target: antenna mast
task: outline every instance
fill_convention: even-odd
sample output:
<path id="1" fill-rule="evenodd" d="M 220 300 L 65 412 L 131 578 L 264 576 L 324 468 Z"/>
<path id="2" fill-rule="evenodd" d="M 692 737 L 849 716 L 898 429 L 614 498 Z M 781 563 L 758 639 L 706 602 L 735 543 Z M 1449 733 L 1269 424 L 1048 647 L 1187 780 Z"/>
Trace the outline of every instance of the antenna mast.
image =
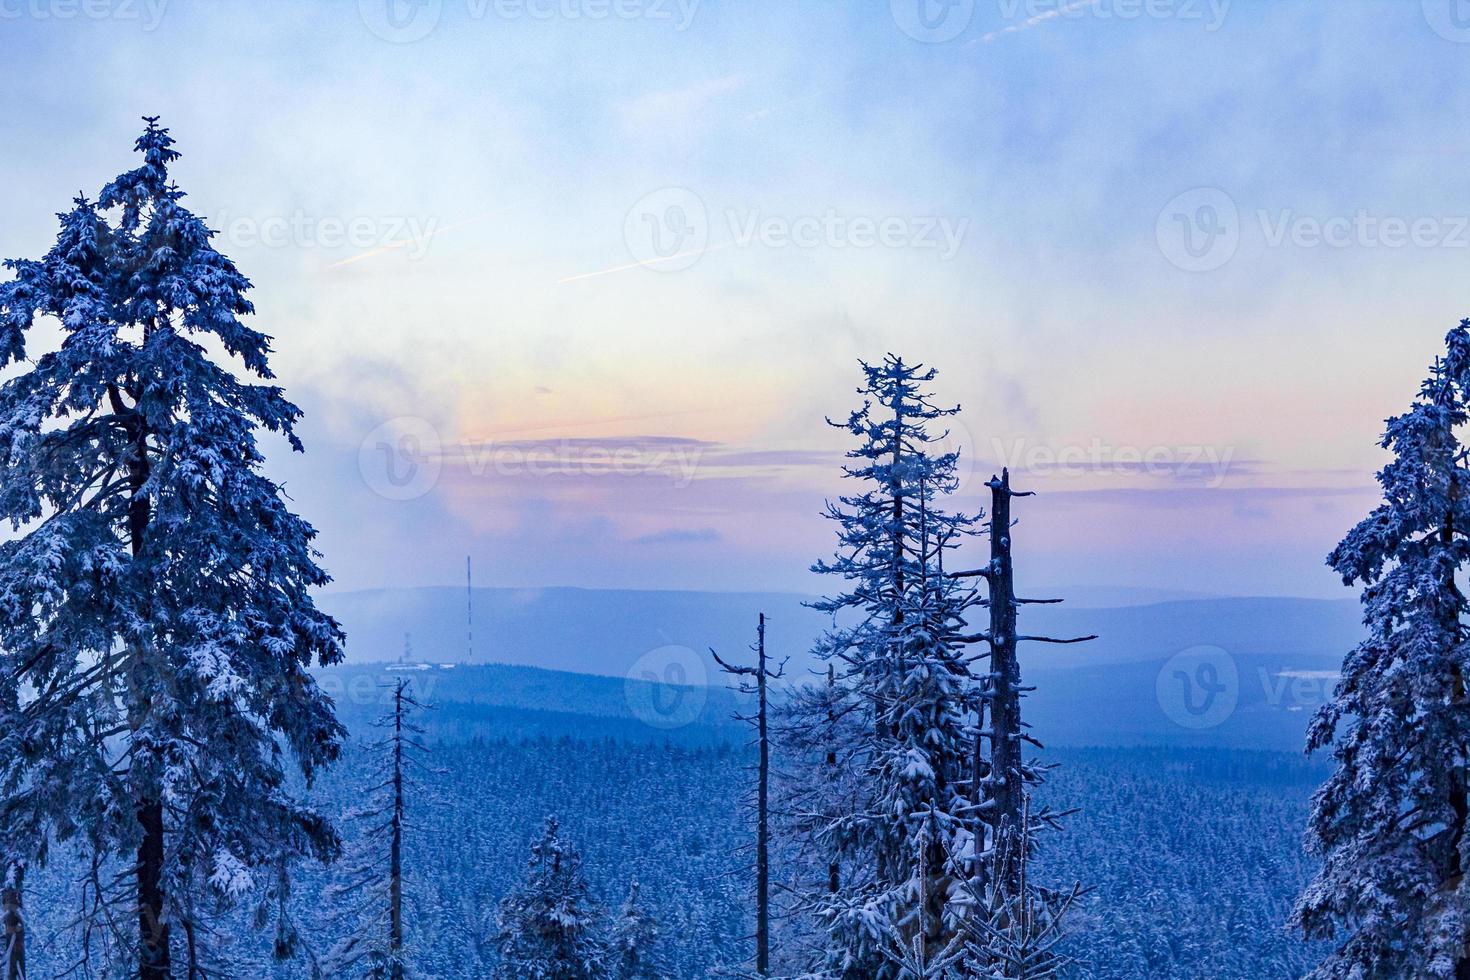
<path id="1" fill-rule="evenodd" d="M 473 605 L 472 582 L 472 569 L 471 556 L 466 556 L 466 595 L 467 627 L 467 663 L 472 663 L 474 658 L 473 637 Z"/>

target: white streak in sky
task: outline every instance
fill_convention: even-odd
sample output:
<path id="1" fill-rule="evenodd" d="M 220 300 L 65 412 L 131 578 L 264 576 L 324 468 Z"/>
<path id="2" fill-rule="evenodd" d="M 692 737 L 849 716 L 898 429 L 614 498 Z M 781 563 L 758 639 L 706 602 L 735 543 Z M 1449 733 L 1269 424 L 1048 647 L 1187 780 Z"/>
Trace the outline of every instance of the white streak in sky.
<path id="1" fill-rule="evenodd" d="M 1103 0 L 1075 0 L 1077 1 L 1031 17 L 1019 24 L 1012 25 L 996 31 L 989 32 L 970 44 L 991 43 L 1004 35 L 1019 33 L 1040 26 L 1045 23 L 1099 5 Z"/>
<path id="2" fill-rule="evenodd" d="M 701 248 L 652 259 L 637 261 L 602 270 L 574 275 L 557 280 L 555 284 L 559 285 L 643 267 L 652 267 L 663 263 L 694 256 L 699 256 L 733 246 L 735 242 L 731 241 L 716 245 L 706 246 Z"/>

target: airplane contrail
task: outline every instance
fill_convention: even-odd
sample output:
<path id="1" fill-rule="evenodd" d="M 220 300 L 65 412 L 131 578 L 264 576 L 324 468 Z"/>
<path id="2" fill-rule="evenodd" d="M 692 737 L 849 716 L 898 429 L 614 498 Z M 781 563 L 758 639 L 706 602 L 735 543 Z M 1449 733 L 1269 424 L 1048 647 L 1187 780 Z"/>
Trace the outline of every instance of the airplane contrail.
<path id="1" fill-rule="evenodd" d="M 692 256 L 699 256 L 733 246 L 736 242 L 730 241 L 721 244 L 708 246 L 672 255 L 637 261 L 606 269 L 569 276 L 555 281 L 559 285 L 643 267 L 648 267 Z"/>
<path id="2" fill-rule="evenodd" d="M 972 46 L 977 43 L 990 43 L 1005 35 L 1019 33 L 1036 27 L 1045 23 L 1099 4 L 1102 0 L 1075 0 L 1077 1 L 1033 16 L 1019 24 L 1008 26 L 999 30 L 990 32 L 971 42 Z"/>

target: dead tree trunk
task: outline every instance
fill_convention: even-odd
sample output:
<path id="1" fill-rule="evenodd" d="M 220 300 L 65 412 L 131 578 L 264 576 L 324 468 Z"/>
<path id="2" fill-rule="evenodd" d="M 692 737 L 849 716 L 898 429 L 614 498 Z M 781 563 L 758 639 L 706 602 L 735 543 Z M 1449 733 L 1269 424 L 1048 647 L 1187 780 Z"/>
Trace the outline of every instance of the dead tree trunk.
<path id="1" fill-rule="evenodd" d="M 405 812 L 404 773 L 404 741 L 405 689 L 408 682 L 400 678 L 395 689 L 393 756 L 393 808 L 391 820 L 390 863 L 390 931 L 389 942 L 390 964 L 390 980 L 403 980 L 402 952 L 404 937 L 402 906 L 403 893 L 402 882 L 402 841 Z"/>
<path id="2" fill-rule="evenodd" d="M 756 695 L 758 708 L 754 716 L 736 715 L 737 720 L 752 724 L 756 731 L 758 754 L 755 806 L 757 827 L 756 844 L 756 906 L 755 955 L 756 973 L 763 977 L 770 975 L 770 915 L 769 884 L 770 866 L 769 791 L 770 757 L 768 719 L 768 682 L 784 676 L 785 661 L 773 671 L 769 668 L 766 647 L 766 619 L 762 612 L 758 617 L 757 662 L 755 667 L 737 666 L 725 662 L 712 650 L 712 655 L 723 671 L 739 679 L 736 689 L 741 693 Z"/>
<path id="3" fill-rule="evenodd" d="M 828 747 L 825 761 L 826 765 L 826 775 L 832 787 L 837 784 L 837 748 L 836 741 L 837 715 L 835 673 L 834 666 L 829 662 L 827 672 L 827 731 Z M 828 864 L 828 893 L 835 896 L 840 891 L 840 865 L 835 854 Z"/>
<path id="4" fill-rule="evenodd" d="M 762 976 L 768 975 L 770 963 L 769 869 L 769 784 L 770 756 L 768 735 L 767 658 L 765 640 L 765 615 L 760 613 L 758 628 L 758 704 L 757 727 L 759 747 L 757 803 L 758 821 L 757 850 L 757 903 L 756 954 L 757 972 Z"/>
<path id="5" fill-rule="evenodd" d="M 1095 639 L 1094 635 L 1066 639 L 1018 635 L 1017 610 L 1022 604 L 1055 604 L 1059 599 L 1018 599 L 1014 582 L 1011 499 L 1033 495 L 1011 489 L 1008 469 L 988 482 L 991 493 L 989 532 L 991 545 L 990 562 L 985 568 L 953 574 L 955 578 L 980 577 L 987 582 L 989 593 L 989 631 L 961 638 L 963 642 L 986 642 L 991 650 L 989 684 L 981 699 L 989 705 L 989 727 L 985 729 L 983 703 L 979 712 L 972 774 L 977 801 L 984 804 L 977 823 L 986 836 L 993 867 L 999 871 L 996 885 L 1010 895 L 1018 895 L 1022 884 L 1023 855 L 1016 852 L 1028 838 L 1027 783 L 1036 780 L 1023 759 L 1024 742 L 1036 743 L 1025 733 L 1020 704 L 1024 695 L 1018 655 L 1020 641 L 1069 644 Z M 981 740 L 988 742 L 989 759 L 982 752 Z"/>
<path id="6" fill-rule="evenodd" d="M 990 772 L 992 841 L 999 866 L 1012 878 L 1018 866 L 1012 853 L 1013 839 L 1018 841 L 1022 807 L 1021 767 L 1020 674 L 1017 654 L 1016 615 L 1011 547 L 1010 501 L 1013 494 L 1007 470 L 1000 479 L 991 479 L 992 501 L 990 529 L 991 559 L 989 568 L 991 675 L 992 688 L 990 737 L 991 761 Z"/>

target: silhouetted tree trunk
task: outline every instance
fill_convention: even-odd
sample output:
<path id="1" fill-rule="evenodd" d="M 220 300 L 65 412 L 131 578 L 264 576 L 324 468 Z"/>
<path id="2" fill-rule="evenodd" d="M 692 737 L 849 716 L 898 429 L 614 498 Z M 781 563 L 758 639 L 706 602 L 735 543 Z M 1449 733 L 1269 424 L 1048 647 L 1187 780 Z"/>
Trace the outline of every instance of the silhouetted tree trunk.
<path id="1" fill-rule="evenodd" d="M 389 944 L 390 980 L 404 980 L 402 953 L 404 936 L 402 906 L 403 902 L 402 875 L 402 836 L 405 813 L 404 772 L 404 730 L 406 681 L 400 679 L 395 688 L 393 756 L 393 809 L 391 819 L 390 869 L 390 931 Z"/>
<path id="2" fill-rule="evenodd" d="M 12 869 L 10 879 L 6 881 L 0 895 L 0 915 L 2 913 L 6 947 L 6 959 L 5 974 L 6 980 L 26 980 L 26 942 L 23 908 L 23 894 L 25 866 L 19 863 Z"/>
<path id="3" fill-rule="evenodd" d="M 837 766 L 837 754 L 836 737 L 837 715 L 835 693 L 836 687 L 834 666 L 829 662 L 827 672 L 827 716 L 828 750 L 826 756 L 827 776 L 835 782 Z M 840 865 L 834 853 L 828 865 L 828 894 L 837 894 L 840 888 Z"/>
<path id="4" fill-rule="evenodd" d="M 1020 863 L 1012 852 L 1013 842 L 1018 841 L 1022 807 L 1021 772 L 1020 673 L 1017 652 L 1013 570 L 1011 552 L 1010 488 L 1008 471 L 990 481 L 992 496 L 989 574 L 992 700 L 990 714 L 991 786 L 989 815 L 998 864 L 1010 878 L 1018 875 Z M 1005 882 L 1009 886 L 1020 886 L 1018 880 Z"/>
<path id="5" fill-rule="evenodd" d="M 989 585 L 989 631 L 961 638 L 965 642 L 986 642 L 991 650 L 989 688 L 978 711 L 972 792 L 977 803 L 983 800 L 989 804 L 980 818 L 993 854 L 992 865 L 1004 879 L 996 883 L 1006 894 L 1020 895 L 1023 859 L 1015 850 L 1033 829 L 1026 826 L 1027 784 L 1039 780 L 1039 773 L 1028 768 L 1023 758 L 1023 742 L 1036 742 L 1024 733 L 1020 703 L 1024 694 L 1017 649 L 1020 641 L 1068 644 L 1092 640 L 1094 635 L 1067 639 L 1018 635 L 1017 611 L 1020 604 L 1051 604 L 1062 600 L 1017 598 L 1014 581 L 1011 499 L 1033 495 L 1012 489 L 1007 469 L 987 483 L 991 491 L 989 564 L 981 569 L 956 573 L 954 577 L 981 577 Z M 1049 823 L 1054 818 L 1044 810 L 1039 819 Z M 985 726 L 985 702 L 989 705 L 989 726 Z M 986 741 L 989 747 L 988 760 L 981 751 Z"/>
<path id="6" fill-rule="evenodd" d="M 171 980 L 169 925 L 165 918 L 163 876 L 165 857 L 165 825 L 163 805 L 156 788 L 139 787 L 136 815 L 142 834 L 137 854 L 136 883 L 139 938 L 139 980 Z M 150 474 L 148 432 L 141 416 L 123 404 L 120 390 L 110 389 L 113 411 L 127 419 L 125 423 L 133 438 L 133 452 L 127 463 L 129 487 L 133 495 L 127 512 L 131 554 L 137 560 L 143 553 L 152 516 L 151 500 L 146 489 Z M 147 670 L 150 650 L 141 648 L 135 652 L 138 681 L 133 692 L 136 727 L 149 712 L 148 690 L 153 681 Z"/>
<path id="7" fill-rule="evenodd" d="M 768 682 L 784 675 L 785 661 L 773 671 L 769 668 L 766 649 L 766 617 L 762 612 L 758 617 L 757 664 L 753 667 L 731 665 L 711 651 L 716 661 L 725 672 L 740 679 L 737 688 L 741 693 L 754 694 L 758 700 L 755 716 L 736 715 L 736 719 L 752 724 L 756 730 L 758 755 L 755 805 L 757 826 L 756 857 L 756 903 L 755 958 L 757 975 L 769 976 L 770 964 L 770 937 L 769 852 L 770 848 L 769 805 L 770 749 L 768 723 Z M 828 756 L 835 763 L 835 755 Z"/>

